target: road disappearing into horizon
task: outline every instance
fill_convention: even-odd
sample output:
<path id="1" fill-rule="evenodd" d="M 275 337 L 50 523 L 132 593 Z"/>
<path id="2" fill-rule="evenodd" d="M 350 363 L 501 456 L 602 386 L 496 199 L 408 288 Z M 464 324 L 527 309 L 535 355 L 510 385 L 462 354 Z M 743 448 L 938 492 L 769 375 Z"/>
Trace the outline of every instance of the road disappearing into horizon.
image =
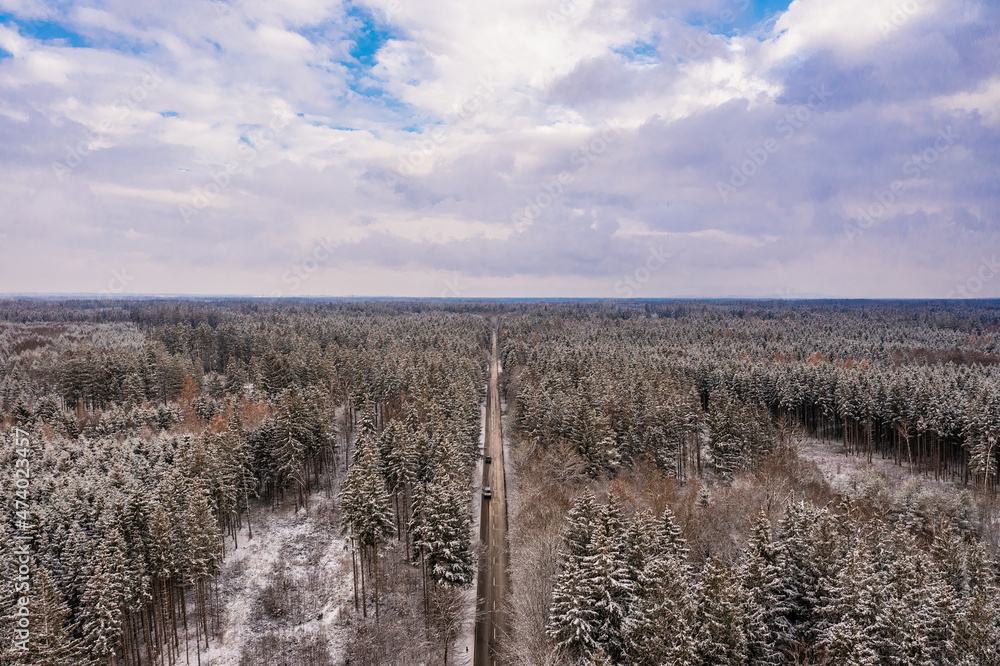
<path id="1" fill-rule="evenodd" d="M 478 583 L 474 666 L 499 666 L 504 663 L 502 656 L 502 642 L 507 634 L 505 603 L 508 586 L 507 509 L 500 401 L 498 389 L 498 324 L 495 317 L 492 321 L 491 344 L 485 422 L 483 477 L 483 488 L 491 488 L 491 498 L 484 495 L 481 500 L 480 535 L 485 561 L 480 564 Z"/>

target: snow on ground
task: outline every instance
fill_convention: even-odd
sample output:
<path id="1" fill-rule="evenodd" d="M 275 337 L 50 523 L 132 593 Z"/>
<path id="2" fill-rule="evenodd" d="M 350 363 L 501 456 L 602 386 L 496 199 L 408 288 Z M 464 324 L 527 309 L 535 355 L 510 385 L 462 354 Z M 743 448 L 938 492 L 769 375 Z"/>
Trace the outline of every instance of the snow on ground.
<path id="1" fill-rule="evenodd" d="M 221 632 L 211 638 L 209 651 L 202 653 L 202 663 L 214 666 L 237 666 L 244 651 L 252 642 L 265 636 L 277 639 L 279 645 L 316 638 L 328 643 L 332 663 L 342 663 L 344 631 L 339 620 L 353 600 L 350 560 L 337 527 L 333 501 L 325 488 L 311 494 L 308 509 L 295 510 L 292 500 L 275 509 L 255 507 L 251 515 L 253 539 L 249 539 L 246 525 L 238 534 L 239 548 L 234 549 L 232 540 L 228 538 L 226 557 L 220 581 L 222 611 Z M 195 652 L 192 645 L 192 664 Z"/>
<path id="2" fill-rule="evenodd" d="M 475 636 L 475 615 L 477 596 L 477 591 L 475 583 L 473 586 L 461 591 L 463 602 L 467 609 L 466 615 L 467 619 L 451 653 L 449 661 L 452 666 L 469 666 L 473 665 Z"/>
<path id="3" fill-rule="evenodd" d="M 455 666 L 470 666 L 473 662 L 475 642 L 475 622 L 478 580 L 478 574 L 471 588 L 462 591 L 465 620 L 460 633 L 455 642 L 451 663 Z M 470 486 L 471 493 L 470 508 L 472 519 L 471 529 L 472 533 L 471 542 L 474 552 L 478 554 L 478 546 L 480 542 L 480 522 L 482 501 L 481 492 L 483 469 L 483 459 L 482 454 L 485 443 L 485 420 L 486 408 L 484 403 L 481 407 L 481 424 L 479 441 L 480 453 L 473 475 L 473 480 Z M 478 560 L 475 568 L 478 573 Z"/>
<path id="4" fill-rule="evenodd" d="M 815 463 L 822 473 L 825 479 L 836 491 L 843 492 L 849 490 L 853 482 L 864 472 L 876 471 L 892 483 L 901 483 L 911 478 L 919 479 L 924 486 L 930 488 L 943 488 L 954 485 L 947 481 L 934 480 L 933 475 L 911 474 L 906 465 L 898 465 L 891 459 L 885 459 L 876 453 L 872 457 L 872 463 L 868 462 L 867 456 L 846 455 L 842 441 L 836 440 L 824 440 L 808 437 L 800 437 L 795 443 L 800 456 Z"/>
<path id="5" fill-rule="evenodd" d="M 910 473 L 907 465 L 898 465 L 891 459 L 884 459 L 878 455 L 873 455 L 871 465 L 866 458 L 845 454 L 842 443 L 838 441 L 827 441 L 803 437 L 796 442 L 800 456 L 815 463 L 825 478 L 836 491 L 849 496 L 856 496 L 860 493 L 878 492 L 880 487 L 898 499 L 908 501 L 918 493 L 929 493 L 940 501 L 949 501 L 961 497 L 964 493 L 975 492 L 973 487 L 965 484 L 957 477 L 945 476 L 935 480 L 933 473 Z M 991 498 L 984 501 L 977 501 L 979 514 L 980 528 L 987 533 L 997 534 L 1000 530 L 1000 505 Z M 872 484 L 873 478 L 882 477 L 887 481 L 883 484 Z"/>

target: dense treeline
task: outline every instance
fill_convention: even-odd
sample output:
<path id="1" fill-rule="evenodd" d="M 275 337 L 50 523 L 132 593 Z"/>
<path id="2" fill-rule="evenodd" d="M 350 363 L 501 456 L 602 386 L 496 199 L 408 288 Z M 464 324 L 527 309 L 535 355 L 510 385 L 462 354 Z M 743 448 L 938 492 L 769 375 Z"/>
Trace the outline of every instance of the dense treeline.
<path id="1" fill-rule="evenodd" d="M 241 527 L 253 528 L 254 512 L 289 501 L 303 508 L 317 489 L 339 485 L 341 526 L 353 554 L 357 606 L 362 619 L 390 624 L 397 609 L 379 608 L 384 580 L 378 569 L 383 550 L 401 543 L 401 559 L 424 577 L 427 643 L 450 645 L 448 590 L 469 586 L 474 576 L 468 497 L 471 472 L 479 447 L 480 404 L 485 386 L 487 326 L 483 315 L 456 314 L 410 304 L 309 306 L 244 303 L 95 303 L 85 304 L 19 303 L 3 307 L 10 320 L 0 324 L 0 406 L 3 424 L 0 468 L 16 469 L 15 427 L 27 433 L 31 451 L 30 513 L 17 517 L 12 475 L 2 476 L 8 510 L 0 524 L 1 602 L 5 618 L 0 627 L 0 662 L 41 664 L 140 664 L 197 663 L 222 627 L 217 581 L 227 549 L 238 547 Z M 15 535 L 31 532 L 31 634 L 28 652 L 16 649 Z M 324 636 L 308 649 L 310 663 L 329 663 Z M 384 655 L 389 647 L 374 641 L 375 651 Z"/>
<path id="2" fill-rule="evenodd" d="M 595 474 L 646 455 L 680 478 L 701 472 L 699 431 L 707 426 L 712 433 L 713 463 L 726 474 L 767 452 L 766 420 L 802 425 L 816 436 L 841 440 L 856 455 L 880 455 L 926 473 L 995 487 L 1000 479 L 1000 347 L 996 308 L 950 311 L 920 304 L 823 307 L 739 304 L 694 306 L 641 316 L 615 317 L 615 309 L 593 309 L 507 317 L 503 351 L 505 364 L 520 369 L 511 380 L 518 403 L 516 422 L 522 436 L 574 442 Z M 735 409 L 750 410 L 734 420 L 724 416 Z M 766 411 L 772 418 L 763 419 L 754 411 Z M 713 400 L 725 407 L 713 411 Z"/>

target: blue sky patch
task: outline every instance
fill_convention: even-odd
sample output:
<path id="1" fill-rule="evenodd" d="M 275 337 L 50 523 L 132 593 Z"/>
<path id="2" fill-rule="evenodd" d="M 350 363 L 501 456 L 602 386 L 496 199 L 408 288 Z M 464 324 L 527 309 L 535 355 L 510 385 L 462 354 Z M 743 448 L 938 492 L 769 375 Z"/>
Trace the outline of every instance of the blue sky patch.
<path id="1" fill-rule="evenodd" d="M 316 127 L 323 127 L 340 131 L 358 131 L 357 128 L 332 123 L 320 120 L 309 120 L 309 124 Z"/>
<path id="2" fill-rule="evenodd" d="M 7 13 L 0 13 L 0 23 L 16 27 L 20 34 L 26 37 L 45 42 L 52 42 L 77 48 L 90 46 L 88 40 L 82 35 L 72 31 L 57 22 L 38 20 L 26 20 Z"/>
<path id="3" fill-rule="evenodd" d="M 393 112 L 407 112 L 409 107 L 385 91 L 381 82 L 370 73 L 377 61 L 377 53 L 387 41 L 401 37 L 391 27 L 384 24 L 369 9 L 354 5 L 346 12 L 349 25 L 346 39 L 354 44 L 348 51 L 349 58 L 340 62 L 347 69 L 347 86 L 354 94 L 368 99 Z"/>
<path id="4" fill-rule="evenodd" d="M 388 93 L 373 80 L 371 78 L 365 77 L 366 78 L 356 80 L 348 84 L 349 89 L 357 95 L 365 98 L 372 103 L 395 113 L 406 114 L 412 112 L 409 106 L 394 96 Z M 349 97 L 345 94 L 344 98 Z"/>
<path id="5" fill-rule="evenodd" d="M 350 55 L 364 66 L 370 68 L 375 64 L 375 58 L 378 51 L 385 43 L 396 36 L 388 26 L 380 26 L 371 12 L 364 8 L 353 6 L 347 14 L 358 26 L 349 37 L 354 43 L 354 47 L 350 51 Z"/>
<path id="6" fill-rule="evenodd" d="M 639 40 L 630 43 L 612 50 L 616 53 L 634 62 L 642 62 L 659 61 L 660 57 L 660 53 L 655 43 Z"/>
<path id="7" fill-rule="evenodd" d="M 757 0 L 752 2 L 753 14 L 757 21 L 765 20 L 780 12 L 784 12 L 793 0 Z"/>
<path id="8" fill-rule="evenodd" d="M 730 37 L 751 31 L 757 25 L 772 19 L 778 14 L 786 10 L 793 0 L 727 0 L 717 11 L 709 13 L 701 12 L 692 15 L 688 20 L 689 24 L 700 27 L 704 27 L 711 33 Z"/>

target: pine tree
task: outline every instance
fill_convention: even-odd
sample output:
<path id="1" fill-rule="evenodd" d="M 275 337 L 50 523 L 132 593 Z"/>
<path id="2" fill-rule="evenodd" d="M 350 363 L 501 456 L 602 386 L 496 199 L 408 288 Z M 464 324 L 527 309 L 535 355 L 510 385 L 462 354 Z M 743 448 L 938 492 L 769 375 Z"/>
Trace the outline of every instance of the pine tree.
<path id="1" fill-rule="evenodd" d="M 743 610 L 745 606 L 736 575 L 716 556 L 707 563 L 702 573 L 698 596 L 698 607 L 696 615 L 696 630 L 695 647 L 698 663 L 704 666 L 739 666 L 747 659 L 747 643 L 743 628 L 746 623 Z"/>
<path id="2" fill-rule="evenodd" d="M 193 584 L 216 575 L 220 571 L 222 558 L 221 549 L 221 535 L 208 492 L 205 488 L 195 488 L 189 497 L 188 505 L 183 518 L 183 549 L 184 561 L 183 566 L 189 582 Z"/>
<path id="3" fill-rule="evenodd" d="M 125 549 L 124 542 L 117 528 L 113 527 L 106 531 L 103 539 L 95 552 L 82 600 L 84 621 L 82 627 L 84 646 L 91 658 L 100 663 L 112 663 L 116 657 L 123 637 L 125 604 L 129 595 L 128 584 L 125 566 Z"/>
<path id="4" fill-rule="evenodd" d="M 783 626 L 784 649 L 798 650 L 806 648 L 818 639 L 819 608 L 826 593 L 832 574 L 830 569 L 835 561 L 833 525 L 826 511 L 805 503 L 789 503 L 784 517 L 779 523 L 779 533 L 774 545 L 783 593 L 780 605 L 782 615 L 778 622 Z"/>
<path id="5" fill-rule="evenodd" d="M 664 664 L 683 666 L 694 664 L 696 659 L 693 631 L 695 604 L 687 579 L 687 571 L 675 553 L 660 553 L 649 558 L 641 572 L 635 598 L 625 622 L 624 634 L 626 647 L 627 663 L 637 666 L 657 666 Z"/>
<path id="6" fill-rule="evenodd" d="M 594 654 L 585 662 L 585 666 L 614 666 L 614 662 L 607 655 L 602 647 L 598 647 Z"/>
<path id="7" fill-rule="evenodd" d="M 882 572 L 876 567 L 869 549 L 864 542 L 860 540 L 848 553 L 831 591 L 831 596 L 824 604 L 821 611 L 828 625 L 821 638 L 820 645 L 831 662 L 857 666 L 880 663 L 877 629 L 878 615 L 885 602 L 884 594 L 886 583 Z"/>
<path id="8" fill-rule="evenodd" d="M 588 489 L 575 503 L 568 514 L 568 523 L 564 538 L 566 546 L 567 557 L 577 560 L 578 565 L 582 563 L 582 559 L 590 552 L 590 546 L 598 517 L 600 512 L 593 495 Z"/>
<path id="9" fill-rule="evenodd" d="M 627 563 L 627 574 L 634 586 L 639 584 L 640 575 L 649 559 L 657 554 L 659 550 L 658 537 L 659 526 L 650 512 L 644 511 L 635 515 L 625 528 L 623 539 L 624 556 Z"/>
<path id="10" fill-rule="evenodd" d="M 620 661 L 625 649 L 623 633 L 623 627 L 634 592 L 634 585 L 629 576 L 627 562 L 620 540 L 622 534 L 615 532 L 615 521 L 606 519 L 610 511 L 606 509 L 603 516 L 604 520 L 593 541 L 591 551 L 584 559 L 583 572 L 593 596 L 590 601 L 596 613 L 596 640 L 606 651 L 609 657 L 616 662 Z"/>
<path id="11" fill-rule="evenodd" d="M 468 510 L 467 494 L 461 484 L 453 481 L 450 475 L 444 473 L 429 486 L 422 508 L 423 517 L 413 531 L 414 545 L 425 553 L 430 574 L 435 583 L 448 587 L 466 587 L 474 581 L 475 573 L 471 549 L 471 521 Z"/>
<path id="12" fill-rule="evenodd" d="M 562 570 L 557 577 L 554 585 L 546 633 L 554 641 L 557 651 L 569 661 L 588 658 L 598 649 L 598 612 L 590 603 L 597 593 L 591 588 L 593 581 L 583 569 L 582 559 L 567 558 Z"/>
<path id="13" fill-rule="evenodd" d="M 380 546 L 390 538 L 394 530 L 391 504 L 385 487 L 381 457 L 370 429 L 362 429 L 356 452 L 355 463 L 348 473 L 341 490 L 342 532 L 350 535 L 353 547 L 361 552 L 362 589 L 364 593 L 366 568 L 375 585 L 376 618 L 379 613 L 378 576 L 378 559 Z M 362 594 L 367 614 L 367 595 Z"/>
<path id="14" fill-rule="evenodd" d="M 547 632 L 555 641 L 561 653 L 574 659 L 590 659 L 597 646 L 601 646 L 613 660 L 618 661 L 624 652 L 623 624 L 632 600 L 635 585 L 630 573 L 619 509 L 613 498 L 601 510 L 596 507 L 593 496 L 588 493 L 580 497 L 571 511 L 565 537 L 566 549 L 562 571 L 556 579 Z"/>
<path id="15" fill-rule="evenodd" d="M 176 546 L 177 538 L 171 520 L 161 500 L 155 504 L 150 520 L 148 571 L 152 579 L 153 599 L 157 607 L 154 611 L 159 613 L 161 620 L 160 627 L 153 626 L 156 638 L 165 637 L 155 641 L 158 650 L 163 650 L 163 643 L 170 640 L 166 636 L 167 629 L 165 618 L 172 617 L 170 608 L 171 586 L 176 580 L 179 570 L 177 560 L 181 550 Z"/>
<path id="16" fill-rule="evenodd" d="M 955 630 L 952 639 L 952 649 L 957 663 L 966 666 L 1000 663 L 1000 573 L 996 562 L 990 560 L 983 545 L 977 544 L 969 547 L 966 557 L 966 571 L 969 584 L 968 594 L 960 600 L 959 611 L 955 620 Z"/>
<path id="17" fill-rule="evenodd" d="M 17 546 L 11 538 L 8 531 L 6 520 L 2 520 L 0 524 L 0 658 L 3 662 L 12 664 L 17 663 L 25 656 L 24 651 L 14 644 L 15 639 L 23 638 L 15 635 L 17 602 L 20 590 L 15 587 L 16 583 L 23 582 L 16 580 L 18 567 L 17 558 L 14 552 Z"/>
<path id="18" fill-rule="evenodd" d="M 763 665 L 781 663 L 776 648 L 781 629 L 782 603 L 782 582 L 777 560 L 777 553 L 772 540 L 770 522 L 761 509 L 754 526 L 748 545 L 743 557 L 740 573 L 740 582 L 745 602 L 744 615 L 746 622 L 744 632 L 747 638 L 747 649 L 748 663 Z"/>
<path id="19" fill-rule="evenodd" d="M 730 477 L 737 471 L 744 468 L 769 450 L 771 445 L 768 430 L 768 419 L 762 410 L 733 398 L 727 390 L 723 389 L 712 396 L 708 417 L 709 433 L 709 448 L 713 465 L 719 473 L 726 477 Z"/>
<path id="20" fill-rule="evenodd" d="M 682 562 L 686 561 L 688 554 L 688 548 L 681 529 L 677 524 L 675 516 L 669 507 L 666 507 L 661 517 L 659 527 L 656 532 L 659 552 L 676 556 Z"/>
<path id="21" fill-rule="evenodd" d="M 909 533 L 905 533 L 905 538 L 894 540 L 897 569 L 900 573 L 895 591 L 896 603 L 887 605 L 899 609 L 894 617 L 897 629 L 898 644 L 894 653 L 912 663 L 923 664 L 947 663 L 950 659 L 950 640 L 954 632 L 954 619 L 958 606 L 954 592 L 945 582 L 934 562 L 922 551 Z"/>
<path id="22" fill-rule="evenodd" d="M 31 654 L 33 663 L 39 666 L 61 666 L 78 658 L 75 654 L 76 646 L 69 633 L 70 628 L 66 624 L 70 616 L 70 611 L 47 569 L 41 568 L 35 572 L 31 608 L 32 617 L 31 636 Z"/>
<path id="23" fill-rule="evenodd" d="M 308 476 L 304 468 L 307 450 L 312 444 L 312 434 L 309 427 L 307 410 L 298 387 L 293 386 L 281 395 L 275 426 L 275 440 L 273 457 L 277 466 L 276 470 L 280 485 L 294 484 L 296 491 L 296 506 L 304 502 L 306 487 L 308 483 Z"/>

